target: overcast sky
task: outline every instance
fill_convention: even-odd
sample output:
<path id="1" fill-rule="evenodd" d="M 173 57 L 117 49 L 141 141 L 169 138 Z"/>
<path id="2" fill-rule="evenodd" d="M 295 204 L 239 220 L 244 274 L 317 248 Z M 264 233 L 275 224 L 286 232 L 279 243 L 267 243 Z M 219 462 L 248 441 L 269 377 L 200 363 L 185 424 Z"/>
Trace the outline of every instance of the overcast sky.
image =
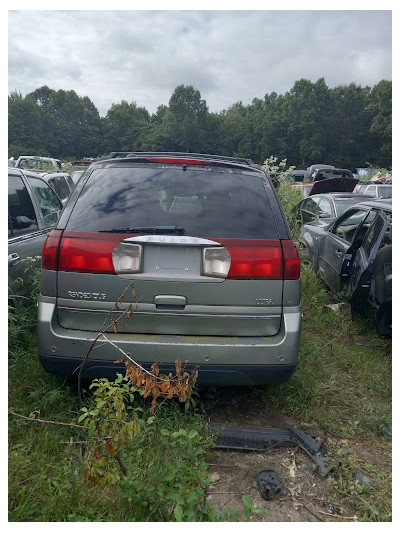
<path id="1" fill-rule="evenodd" d="M 392 11 L 353 10 L 325 11 L 308 10 L 300 11 L 242 10 L 217 11 L 195 10 L 110 11 L 14 10 L 9 5 L 8 18 L 8 92 L 16 90 L 24 95 L 44 85 L 56 90 L 73 90 L 80 96 L 88 96 L 103 117 L 113 104 L 125 100 L 144 107 L 152 114 L 160 104 L 167 105 L 174 90 L 179 84 L 192 85 L 198 90 L 212 112 L 220 111 L 241 100 L 246 106 L 255 97 L 261 98 L 272 91 L 282 95 L 291 89 L 296 81 L 303 78 L 316 82 L 322 76 L 329 87 L 354 83 L 372 86 L 382 80 L 392 80 Z"/>

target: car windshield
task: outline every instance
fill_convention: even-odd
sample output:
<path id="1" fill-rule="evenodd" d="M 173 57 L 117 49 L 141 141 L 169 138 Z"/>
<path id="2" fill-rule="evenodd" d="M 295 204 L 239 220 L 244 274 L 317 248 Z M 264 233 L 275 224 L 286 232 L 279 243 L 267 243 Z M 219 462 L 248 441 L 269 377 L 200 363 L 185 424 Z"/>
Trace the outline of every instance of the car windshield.
<path id="1" fill-rule="evenodd" d="M 155 165 L 145 166 L 133 165 L 94 170 L 87 180 L 71 214 L 67 228 L 71 230 L 101 231 L 154 226 L 182 226 L 185 230 L 185 235 L 200 237 L 218 237 L 271 239 L 277 238 L 276 225 L 259 172 L 208 167 L 199 168 L 188 167 L 186 171 L 181 167 L 171 167 Z M 88 219 L 87 212 L 92 213 Z"/>

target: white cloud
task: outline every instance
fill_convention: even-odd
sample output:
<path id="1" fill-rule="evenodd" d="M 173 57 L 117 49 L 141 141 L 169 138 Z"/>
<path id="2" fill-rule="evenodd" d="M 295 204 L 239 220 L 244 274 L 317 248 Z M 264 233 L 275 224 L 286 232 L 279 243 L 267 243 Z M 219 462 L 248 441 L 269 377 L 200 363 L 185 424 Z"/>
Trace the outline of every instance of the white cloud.
<path id="1" fill-rule="evenodd" d="M 133 101 L 153 113 L 160 104 L 167 104 L 174 89 L 181 84 L 192 85 L 200 91 L 211 111 L 220 111 L 240 100 L 245 104 L 274 91 L 279 94 L 290 90 L 297 79 L 304 78 L 314 81 L 323 77 L 328 85 L 333 86 L 355 82 L 360 85 L 373 85 L 383 79 L 391 79 L 391 11 L 200 11 L 43 11 L 9 11 L 9 92 L 16 89 L 24 94 L 46 85 L 53 89 L 75 90 L 80 96 L 88 96 L 103 116 L 112 105 L 122 100 Z"/>

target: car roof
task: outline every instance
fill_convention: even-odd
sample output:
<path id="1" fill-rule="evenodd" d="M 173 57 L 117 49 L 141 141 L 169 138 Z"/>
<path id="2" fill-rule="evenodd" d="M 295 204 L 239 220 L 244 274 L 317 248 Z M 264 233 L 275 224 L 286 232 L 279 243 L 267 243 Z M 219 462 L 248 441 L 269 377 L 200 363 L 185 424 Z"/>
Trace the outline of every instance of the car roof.
<path id="1" fill-rule="evenodd" d="M 35 172 L 37 171 L 23 169 L 21 168 L 9 167 L 8 171 L 8 175 L 11 176 L 22 176 L 38 178 L 45 182 L 48 186 L 46 178 L 51 177 L 47 175 L 47 176 L 40 172 Z M 60 173 L 55 172 L 54 174 L 58 174 Z"/>
<path id="2" fill-rule="evenodd" d="M 90 166 L 92 168 L 100 167 L 111 162 L 116 163 L 129 160 L 132 162 L 155 163 L 167 163 L 190 164 L 202 164 L 206 163 L 212 166 L 217 166 L 238 167 L 262 171 L 261 167 L 255 163 L 250 159 L 207 154 L 176 152 L 113 152 L 93 162 Z"/>
<path id="3" fill-rule="evenodd" d="M 24 170 L 25 173 L 30 175 L 31 176 L 40 177 L 45 180 L 58 176 L 68 176 L 70 175 L 66 172 L 62 171 L 58 171 L 32 170 Z"/>

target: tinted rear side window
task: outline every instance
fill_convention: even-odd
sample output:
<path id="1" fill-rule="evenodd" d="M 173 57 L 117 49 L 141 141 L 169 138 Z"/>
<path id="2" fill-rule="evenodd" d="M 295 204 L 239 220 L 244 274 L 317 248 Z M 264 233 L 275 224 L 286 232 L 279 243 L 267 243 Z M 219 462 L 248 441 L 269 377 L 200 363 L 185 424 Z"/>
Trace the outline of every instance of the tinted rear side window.
<path id="1" fill-rule="evenodd" d="M 204 237 L 220 237 L 266 239 L 277 238 L 277 230 L 262 179 L 256 173 L 233 170 L 223 170 L 208 168 L 189 168 L 184 172 L 181 167 L 176 168 L 153 166 L 148 167 L 116 167 L 94 170 L 88 179 L 76 203 L 67 225 L 68 230 L 81 231 L 104 231 L 108 229 L 116 230 L 130 227 L 183 226 L 186 235 Z"/>

